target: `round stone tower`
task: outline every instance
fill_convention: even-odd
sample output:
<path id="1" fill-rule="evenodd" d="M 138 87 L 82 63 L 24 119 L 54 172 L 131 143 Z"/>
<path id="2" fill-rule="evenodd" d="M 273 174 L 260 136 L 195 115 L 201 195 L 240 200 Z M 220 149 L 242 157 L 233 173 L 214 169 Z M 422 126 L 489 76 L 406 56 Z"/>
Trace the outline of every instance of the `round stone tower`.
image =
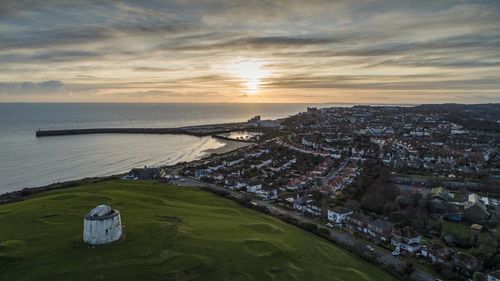
<path id="1" fill-rule="evenodd" d="M 104 245 L 119 240 L 122 234 L 122 230 L 121 219 L 119 211 L 113 209 L 109 206 L 105 205 L 99 205 L 88 213 L 84 218 L 84 224 L 83 241 L 92 245 Z"/>

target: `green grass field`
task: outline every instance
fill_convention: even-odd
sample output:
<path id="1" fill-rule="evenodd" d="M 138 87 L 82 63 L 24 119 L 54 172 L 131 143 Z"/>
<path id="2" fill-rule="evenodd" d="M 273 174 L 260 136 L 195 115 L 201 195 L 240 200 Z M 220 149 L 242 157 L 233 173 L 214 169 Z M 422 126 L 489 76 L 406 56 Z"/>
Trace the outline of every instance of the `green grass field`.
<path id="1" fill-rule="evenodd" d="M 147 182 L 117 181 L 108 181 L 74 188 L 49 192 L 29 200 L 0 206 L 0 280 L 218 280 L 394 280 L 389 275 L 375 266 L 313 235 L 271 217 L 240 206 L 231 201 L 197 189 L 181 188 Z M 92 208 L 105 202 L 120 210 L 127 238 L 115 244 L 103 247 L 92 248 L 82 243 L 83 217 Z"/>

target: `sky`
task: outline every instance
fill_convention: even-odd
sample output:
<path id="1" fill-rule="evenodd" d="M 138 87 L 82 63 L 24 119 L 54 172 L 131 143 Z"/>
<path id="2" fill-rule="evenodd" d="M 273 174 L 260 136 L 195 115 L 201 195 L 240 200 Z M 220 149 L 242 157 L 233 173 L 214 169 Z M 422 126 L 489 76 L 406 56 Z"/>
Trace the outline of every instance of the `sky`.
<path id="1" fill-rule="evenodd" d="M 0 0 L 0 102 L 159 102 L 183 103 L 187 102 L 338 103 L 412 104 L 454 102 L 459 103 L 479 103 L 500 102 L 500 0 L 494 0 L 306 0 L 188 0 L 154 1 Z"/>

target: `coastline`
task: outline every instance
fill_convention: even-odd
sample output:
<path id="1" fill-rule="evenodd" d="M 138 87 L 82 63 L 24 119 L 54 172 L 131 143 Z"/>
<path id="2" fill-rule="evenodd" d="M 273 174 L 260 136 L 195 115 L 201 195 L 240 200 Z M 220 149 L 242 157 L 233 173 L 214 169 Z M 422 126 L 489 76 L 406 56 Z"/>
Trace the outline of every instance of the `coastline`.
<path id="1" fill-rule="evenodd" d="M 0 205 L 3 204 L 11 203 L 28 199 L 35 195 L 49 191 L 74 187 L 84 184 L 122 178 L 127 173 L 117 173 L 109 175 L 92 177 L 85 177 L 80 179 L 58 182 L 54 182 L 46 185 L 20 188 L 16 190 L 3 193 L 0 193 Z M 196 161 L 210 157 L 216 154 L 224 154 L 245 147 L 252 145 L 254 143 L 236 141 L 224 139 L 216 139 L 224 144 L 224 146 L 212 149 L 207 149 L 202 151 L 203 155 L 192 161 Z M 181 162 L 166 166 L 167 167 L 174 167 L 180 163 Z"/>
<path id="2" fill-rule="evenodd" d="M 202 152 L 206 154 L 201 158 L 206 158 L 211 156 L 214 154 L 222 154 L 230 152 L 235 150 L 238 149 L 249 146 L 254 144 L 255 143 L 248 142 L 244 142 L 233 140 L 215 138 L 219 141 L 225 144 L 225 145 L 219 148 L 211 149 L 207 149 Z"/>

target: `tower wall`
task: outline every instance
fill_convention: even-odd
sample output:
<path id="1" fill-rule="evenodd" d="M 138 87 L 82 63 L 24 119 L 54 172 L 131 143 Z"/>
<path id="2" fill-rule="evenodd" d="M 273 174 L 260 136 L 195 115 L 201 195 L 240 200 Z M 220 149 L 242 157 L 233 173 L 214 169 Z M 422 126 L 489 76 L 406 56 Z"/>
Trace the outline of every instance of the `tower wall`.
<path id="1" fill-rule="evenodd" d="M 110 243 L 119 240 L 122 234 L 121 218 L 119 213 L 115 209 L 116 215 L 109 217 L 100 218 L 94 219 L 84 218 L 84 227 L 83 240 L 87 243 L 94 245 L 101 245 Z"/>

